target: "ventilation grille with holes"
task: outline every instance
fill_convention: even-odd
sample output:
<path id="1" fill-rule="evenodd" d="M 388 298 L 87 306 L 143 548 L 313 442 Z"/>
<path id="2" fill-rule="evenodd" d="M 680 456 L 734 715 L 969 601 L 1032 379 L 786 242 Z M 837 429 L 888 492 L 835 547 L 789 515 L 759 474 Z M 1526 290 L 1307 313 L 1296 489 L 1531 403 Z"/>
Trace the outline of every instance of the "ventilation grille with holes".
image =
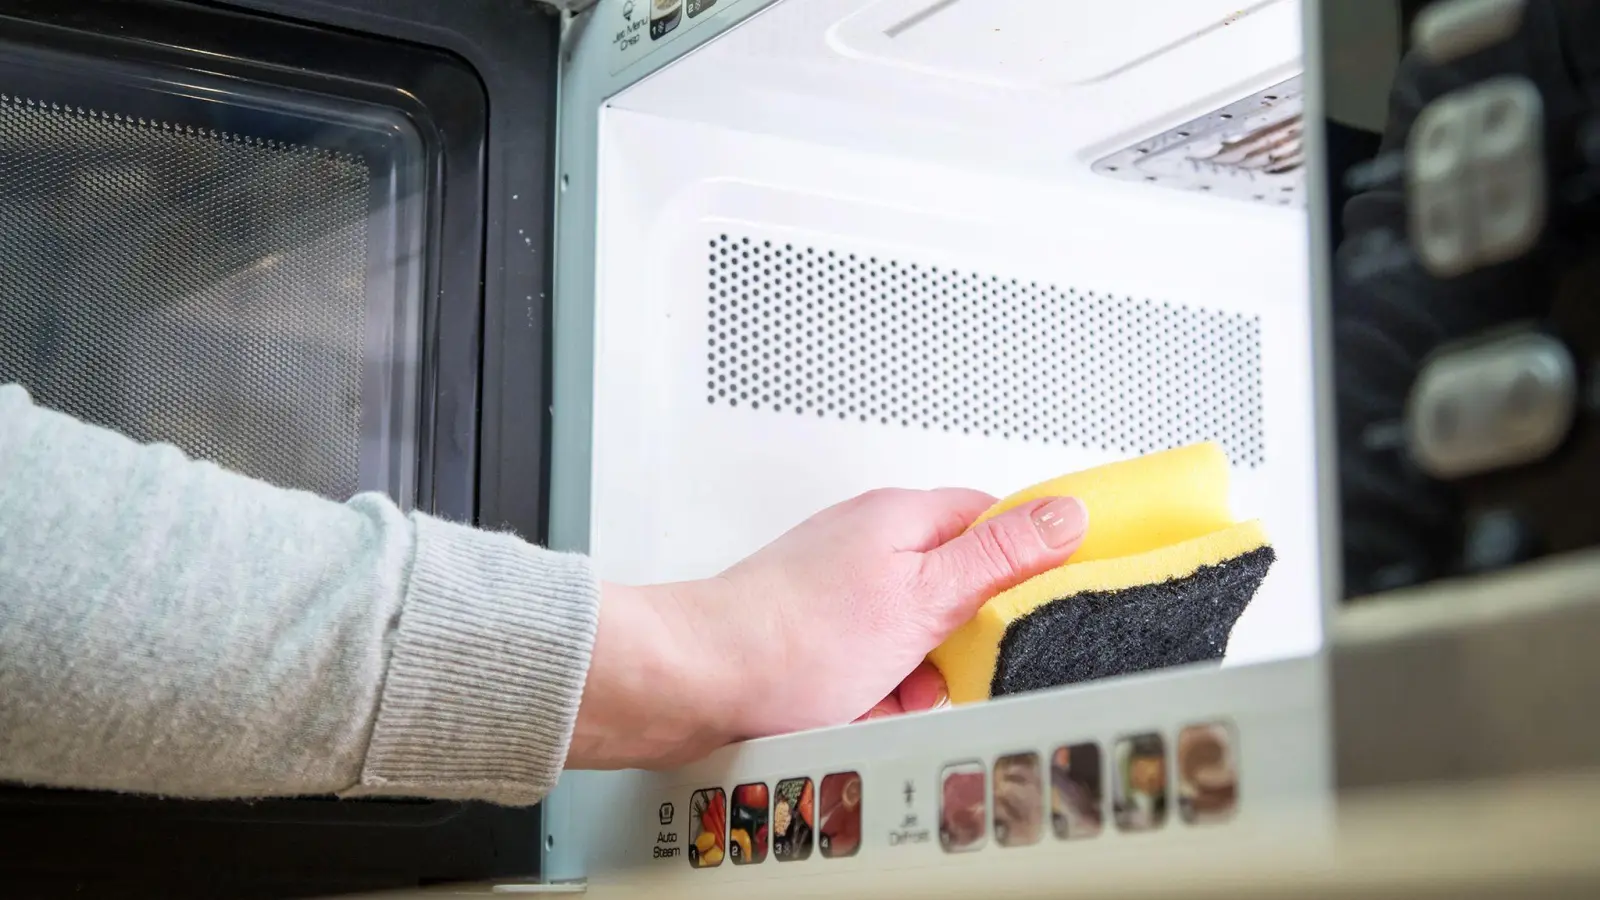
<path id="1" fill-rule="evenodd" d="M 1092 167 L 1094 172 L 1108 177 L 1211 194 L 1266 205 L 1299 209 L 1304 207 L 1303 89 L 1300 75 L 1284 81 L 1099 160 Z"/>
<path id="2" fill-rule="evenodd" d="M 708 402 L 730 407 L 1073 446 L 1133 456 L 1207 439 L 1222 443 L 1234 464 L 1256 468 L 1265 462 L 1259 316 L 1211 310 L 735 236 L 722 235 L 709 241 Z"/>

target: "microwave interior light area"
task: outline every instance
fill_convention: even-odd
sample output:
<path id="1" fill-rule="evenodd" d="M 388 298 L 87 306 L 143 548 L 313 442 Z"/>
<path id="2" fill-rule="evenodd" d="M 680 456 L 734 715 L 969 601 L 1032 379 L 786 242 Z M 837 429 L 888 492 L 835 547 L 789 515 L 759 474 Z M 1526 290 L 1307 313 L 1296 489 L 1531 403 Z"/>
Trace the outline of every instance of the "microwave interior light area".
<path id="1" fill-rule="evenodd" d="M 966 485 L 1000 496 L 1050 477 L 1205 439 L 1229 455 L 1234 517 L 1262 519 L 1278 560 L 1233 634 L 1224 663 L 1145 674 L 885 721 L 750 742 L 678 772 L 570 773 L 545 805 L 545 879 L 587 879 L 591 890 L 809 891 L 882 870 L 945 888 L 1135 861 L 1148 852 L 1201 854 L 1218 841 L 1284 846 L 1288 818 L 1322 835 L 1331 798 L 1322 655 L 1324 610 L 1317 517 L 1300 3 L 1139 0 L 1116 4 L 1014 0 L 720 0 L 710 3 L 600 1 L 573 47 L 562 92 L 556 284 L 551 533 L 556 545 L 593 552 L 604 579 L 642 583 L 711 576 L 824 506 L 872 488 Z M 763 797 L 828 787 L 852 776 L 861 816 L 850 854 L 792 847 L 710 867 L 691 862 L 693 811 L 757 784 Z M 1191 827 L 1181 809 L 1176 747 L 1190 727 L 1225 728 L 1239 779 L 1238 802 L 1217 827 Z M 1064 750 L 1092 744 L 1104 760 L 1103 825 L 1091 841 L 1061 838 L 1049 766 Z M 1169 800 L 1159 827 L 1141 828 L 1116 794 L 1115 773 L 1156 745 Z M 995 832 L 1006 765 L 1033 758 L 1040 834 L 1024 845 Z M 951 773 L 981 773 L 982 833 L 963 844 L 939 810 Z"/>

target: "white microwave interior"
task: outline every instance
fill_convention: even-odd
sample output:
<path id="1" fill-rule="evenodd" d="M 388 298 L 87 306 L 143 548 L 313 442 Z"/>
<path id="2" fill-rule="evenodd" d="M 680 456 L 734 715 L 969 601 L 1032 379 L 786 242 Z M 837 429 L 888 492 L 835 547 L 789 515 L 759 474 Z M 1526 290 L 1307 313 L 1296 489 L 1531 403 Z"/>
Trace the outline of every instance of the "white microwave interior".
<path id="1" fill-rule="evenodd" d="M 1264 521 L 1279 561 L 1234 631 L 1226 660 L 897 719 L 753 742 L 676 773 L 571 773 L 546 805 L 546 878 L 722 890 L 786 879 L 791 884 L 891 868 L 991 886 L 999 865 L 1068 869 L 1136 858 L 1154 841 L 1179 849 L 1219 840 L 1273 840 L 1277 810 L 1320 811 L 1330 799 L 1324 712 L 1307 227 L 1301 134 L 1302 12 L 1295 1 L 1132 0 L 1118 4 L 1013 0 L 736 0 L 639 3 L 602 0 L 584 25 L 563 88 L 558 248 L 551 536 L 558 545 L 591 550 L 605 579 L 641 583 L 712 575 L 825 505 L 875 487 L 968 485 L 998 496 L 1060 474 L 1202 440 L 1218 441 L 1230 457 L 1234 515 Z M 747 784 L 777 795 L 854 775 L 861 835 L 849 853 L 770 854 L 712 866 L 691 863 L 698 808 Z M 1226 731 L 1240 798 L 1223 828 L 1191 827 L 1179 813 L 1178 742 L 1209 725 Z M 1075 845 L 1050 829 L 1070 816 L 1043 770 L 1071 747 L 1093 745 L 1105 758 L 1098 837 Z M 1150 745 L 1174 789 L 1164 825 L 1143 832 L 1114 781 Z M 1022 788 L 1043 837 L 1021 848 L 997 834 L 1004 768 L 1031 760 L 1036 778 Z M 981 774 L 982 834 L 955 853 L 939 806 L 953 774 Z"/>

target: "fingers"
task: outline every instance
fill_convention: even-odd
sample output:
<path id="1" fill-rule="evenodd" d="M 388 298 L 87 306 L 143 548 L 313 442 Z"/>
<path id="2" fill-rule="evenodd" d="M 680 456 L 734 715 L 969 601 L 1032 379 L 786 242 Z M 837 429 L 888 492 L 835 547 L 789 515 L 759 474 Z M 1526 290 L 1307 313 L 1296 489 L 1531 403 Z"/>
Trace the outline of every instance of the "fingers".
<path id="1" fill-rule="evenodd" d="M 1073 498 L 1045 498 L 1019 506 L 991 519 L 923 555 L 921 577 L 927 597 L 950 605 L 944 610 L 953 629 L 969 619 L 983 603 L 996 594 L 1066 561 L 1081 543 L 1088 526 L 1088 511 L 1081 501 Z"/>
<path id="2" fill-rule="evenodd" d="M 902 681 L 897 693 L 900 704 L 904 712 L 916 712 L 940 708 L 949 704 L 948 692 L 944 678 L 937 668 L 925 661 Z"/>
<path id="3" fill-rule="evenodd" d="M 947 706 L 949 702 L 947 687 L 943 677 L 936 667 L 925 661 L 904 679 L 896 692 L 878 703 L 866 714 L 855 720 L 859 722 L 887 716 L 933 710 Z"/>
<path id="4" fill-rule="evenodd" d="M 865 714 L 855 721 L 859 722 L 889 716 L 901 714 L 904 710 L 897 696 L 891 695 L 880 702 Z"/>

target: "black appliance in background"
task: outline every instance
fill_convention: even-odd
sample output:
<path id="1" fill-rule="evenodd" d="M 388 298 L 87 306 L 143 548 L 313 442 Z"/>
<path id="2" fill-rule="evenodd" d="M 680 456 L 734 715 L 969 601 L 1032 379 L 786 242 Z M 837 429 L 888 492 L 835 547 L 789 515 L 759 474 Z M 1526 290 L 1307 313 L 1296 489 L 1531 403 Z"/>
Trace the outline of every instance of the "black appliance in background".
<path id="1" fill-rule="evenodd" d="M 1326 105 L 1359 91 L 1364 73 L 1394 67 L 1382 135 L 1360 135 L 1332 120 L 1325 122 L 1331 249 L 1331 344 L 1336 406 L 1344 595 L 1356 599 L 1448 578 L 1498 570 L 1600 542 L 1600 202 L 1600 5 L 1584 0 L 1323 0 L 1321 16 L 1366 17 L 1373 28 L 1324 29 L 1323 59 L 1344 62 L 1322 69 Z M 1404 32 L 1399 60 L 1375 57 L 1366 37 L 1399 16 Z"/>
<path id="2" fill-rule="evenodd" d="M 164 441 L 253 476 L 341 499 L 361 490 L 386 491 L 405 507 L 544 538 L 549 261 L 559 19 L 531 0 L 0 0 L 0 382 L 22 382 L 39 402 L 147 441 Z M 539 813 L 469 804 L 311 799 L 239 803 L 202 803 L 0 787 L 0 897 L 72 896 L 281 898 L 537 874 Z"/>

